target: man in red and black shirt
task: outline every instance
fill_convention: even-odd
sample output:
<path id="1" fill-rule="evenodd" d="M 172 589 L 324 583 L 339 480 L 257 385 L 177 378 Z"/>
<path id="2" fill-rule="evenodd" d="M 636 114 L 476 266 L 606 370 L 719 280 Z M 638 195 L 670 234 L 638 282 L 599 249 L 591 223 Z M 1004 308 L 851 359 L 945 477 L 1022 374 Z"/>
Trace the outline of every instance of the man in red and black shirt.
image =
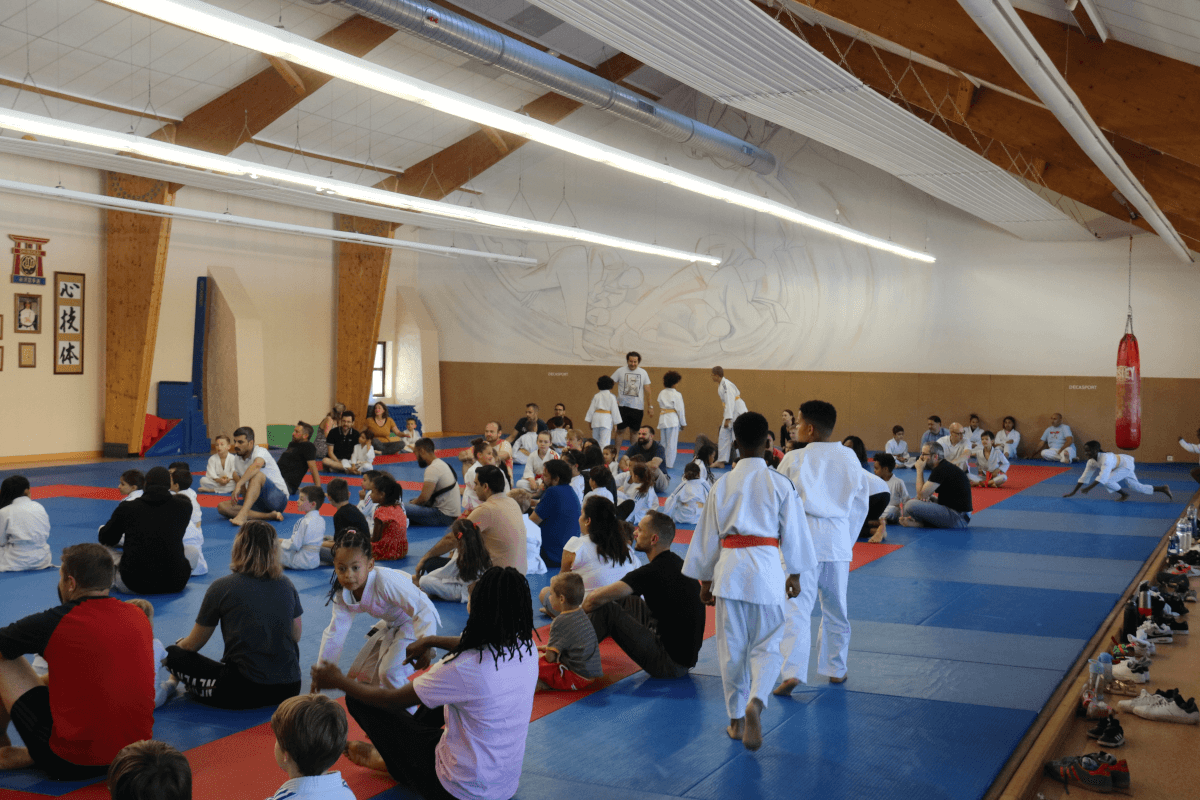
<path id="1" fill-rule="evenodd" d="M 114 560 L 103 546 L 89 542 L 64 549 L 58 591 L 62 605 L 27 617 L 0 629 L 0 770 L 35 766 L 55 780 L 80 780 L 104 775 L 116 754 L 129 743 L 152 738 L 154 695 L 153 631 L 143 611 L 107 595 L 114 579 Z M 24 655 L 40 653 L 51 667 L 49 687 L 43 685 Z M 6 733 L 10 718 L 24 743 L 24 748 L 13 747 Z"/>

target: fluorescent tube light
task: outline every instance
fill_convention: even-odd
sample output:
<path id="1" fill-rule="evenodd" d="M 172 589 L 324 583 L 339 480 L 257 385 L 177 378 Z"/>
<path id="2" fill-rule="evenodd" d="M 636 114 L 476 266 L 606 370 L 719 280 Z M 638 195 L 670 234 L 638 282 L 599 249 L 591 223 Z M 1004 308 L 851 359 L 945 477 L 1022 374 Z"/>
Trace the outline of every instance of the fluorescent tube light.
<path id="1" fill-rule="evenodd" d="M 960 4 L 1025 82 L 1054 115 L 1099 169 L 1133 205 L 1172 251 L 1189 264 L 1194 261 L 1187 246 L 1151 196 L 1119 155 L 1008 0 L 959 0 Z"/>
<path id="2" fill-rule="evenodd" d="M 451 258 L 469 256 L 500 262 L 534 266 L 539 262 L 531 258 L 422 243 L 345 231 L 292 224 L 145 202 L 0 179 L 0 193 L 49 199 L 78 205 L 235 227 L 253 229 L 323 239 L 416 251 L 429 255 Z"/>
<path id="3" fill-rule="evenodd" d="M 280 29 L 196 0 L 103 0 L 110 4 L 164 22 L 313 69 L 340 79 L 559 149 L 618 169 L 788 221 L 905 258 L 932 264 L 934 257 L 852 229 L 753 194 L 719 184 L 597 142 L 550 125 L 373 64 Z"/>
<path id="4" fill-rule="evenodd" d="M 644 243 L 578 228 L 545 223 L 411 196 L 337 180 L 208 153 L 176 145 L 47 118 L 7 109 L 0 109 L 0 127 L 106 149 L 146 156 L 165 161 L 235 175 L 255 175 L 260 179 L 308 187 L 326 195 L 344 197 L 368 203 L 474 222 L 499 228 L 585 242 L 688 262 L 699 262 L 715 265 L 722 263 L 720 258 Z M 371 209 L 363 209 L 363 215 L 369 215 Z"/>

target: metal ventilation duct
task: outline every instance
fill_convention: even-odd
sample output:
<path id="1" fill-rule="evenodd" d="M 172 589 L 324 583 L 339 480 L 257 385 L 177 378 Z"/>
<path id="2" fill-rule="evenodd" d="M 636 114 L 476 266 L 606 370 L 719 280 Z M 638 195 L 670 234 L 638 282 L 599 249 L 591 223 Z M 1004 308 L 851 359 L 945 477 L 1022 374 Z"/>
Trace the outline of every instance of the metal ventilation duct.
<path id="1" fill-rule="evenodd" d="M 347 6 L 362 15 L 448 48 L 584 104 L 607 111 L 693 149 L 763 174 L 775 171 L 776 160 L 770 152 L 652 102 L 603 78 L 437 6 L 411 0 L 306 0 L 315 5 L 331 3 Z"/>

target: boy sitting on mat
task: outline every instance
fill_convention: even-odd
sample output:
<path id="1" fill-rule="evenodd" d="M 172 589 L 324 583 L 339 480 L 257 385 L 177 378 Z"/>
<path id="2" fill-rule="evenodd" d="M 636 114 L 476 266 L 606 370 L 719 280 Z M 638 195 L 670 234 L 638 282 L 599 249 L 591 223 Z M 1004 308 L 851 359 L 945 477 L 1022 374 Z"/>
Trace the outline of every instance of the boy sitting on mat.
<path id="1" fill-rule="evenodd" d="M 585 591 L 583 578 L 576 572 L 570 571 L 555 576 L 551 581 L 549 601 L 556 615 L 550 629 L 548 644 L 537 648 L 543 653 L 539 663 L 538 689 L 580 690 L 602 675 L 602 671 L 597 639 L 592 623 L 581 608 Z"/>
<path id="2" fill-rule="evenodd" d="M 329 697 L 319 694 L 309 694 L 288 698 L 280 704 L 271 719 L 271 726 L 276 738 L 274 752 L 276 763 L 290 777 L 270 800 L 355 800 L 355 796 L 338 771 L 328 771 L 341 756 L 347 745 L 348 723 L 345 711 Z"/>

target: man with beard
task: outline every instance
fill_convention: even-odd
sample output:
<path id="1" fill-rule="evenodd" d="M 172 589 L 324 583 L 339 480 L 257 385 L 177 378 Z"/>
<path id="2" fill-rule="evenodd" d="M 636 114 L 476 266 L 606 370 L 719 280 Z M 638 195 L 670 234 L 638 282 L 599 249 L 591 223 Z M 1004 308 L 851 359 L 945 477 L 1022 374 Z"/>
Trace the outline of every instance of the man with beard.
<path id="1" fill-rule="evenodd" d="M 130 743 L 152 738 L 155 671 L 152 628 L 145 614 L 138 608 L 108 596 L 115 575 L 111 554 L 100 544 L 86 543 L 64 549 L 57 593 L 62 605 L 14 622 L 0 630 L 0 769 L 38 768 L 54 780 L 83 780 L 102 777 L 118 752 Z M 54 679 L 44 686 L 24 655 L 43 653 Z M 25 746 L 13 747 L 6 732 L 11 719 Z"/>
<path id="2" fill-rule="evenodd" d="M 435 455 L 435 443 L 430 438 L 422 438 L 415 443 L 414 450 L 418 464 L 424 469 L 422 493 L 414 500 L 403 505 L 411 525 L 444 527 L 452 523 L 461 512 L 457 476 L 449 465 Z"/>

